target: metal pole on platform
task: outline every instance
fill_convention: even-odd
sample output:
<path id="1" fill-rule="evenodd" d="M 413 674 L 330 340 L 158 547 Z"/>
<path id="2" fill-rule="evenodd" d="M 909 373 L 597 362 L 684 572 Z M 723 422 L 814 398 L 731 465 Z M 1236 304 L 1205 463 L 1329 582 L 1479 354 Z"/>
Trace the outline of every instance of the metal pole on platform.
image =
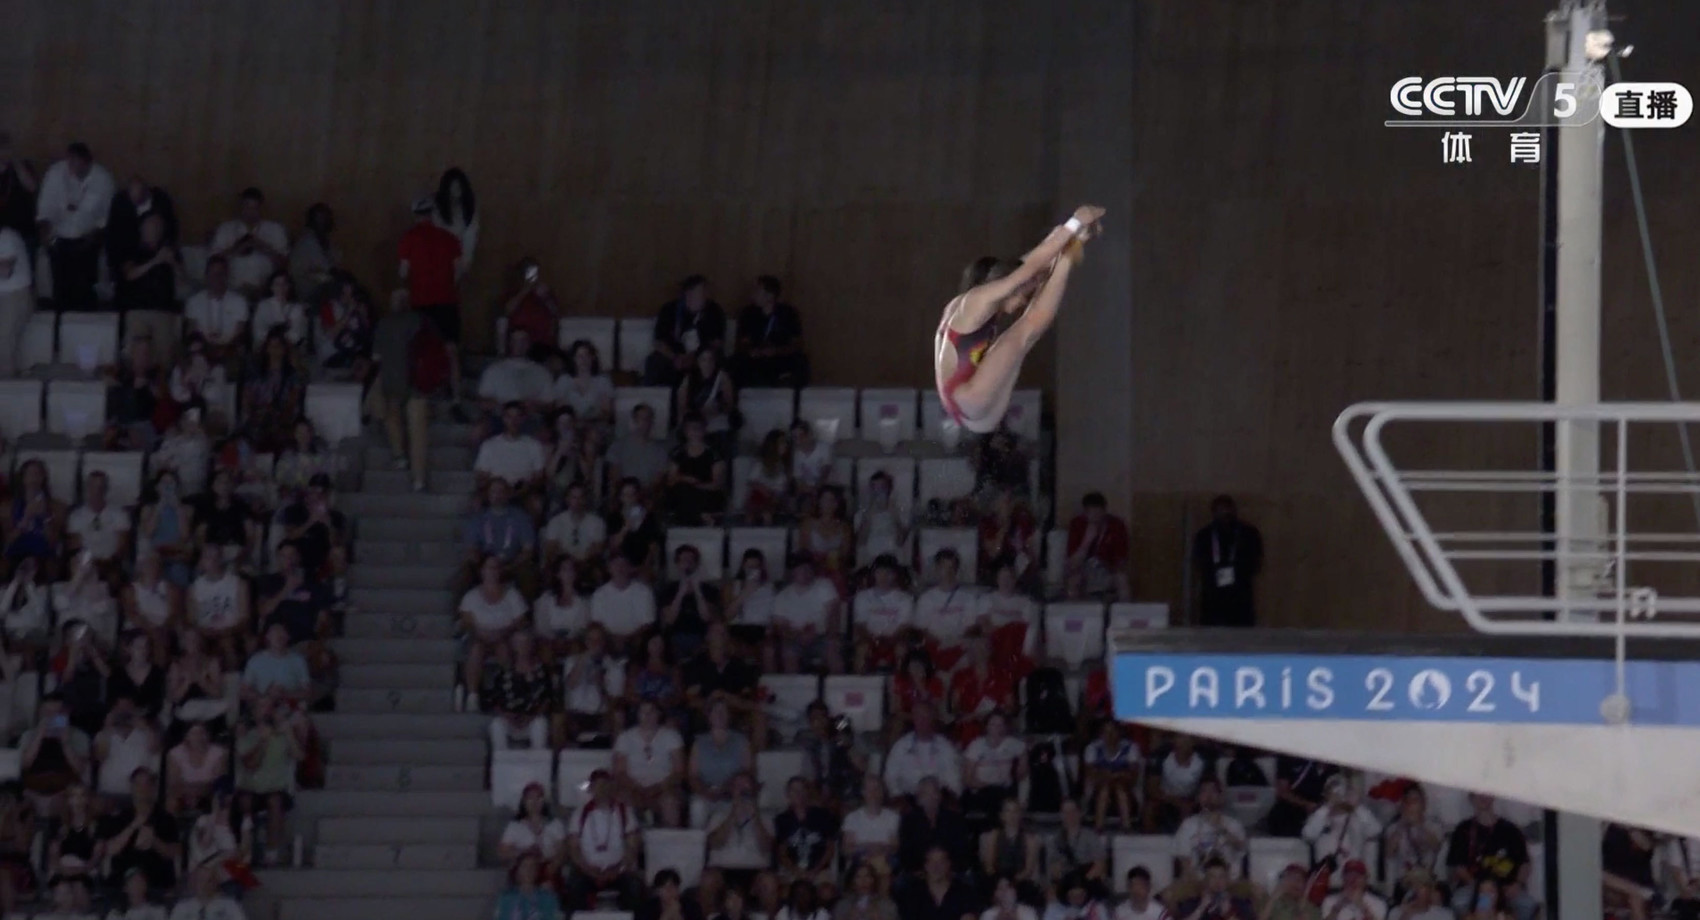
<path id="1" fill-rule="evenodd" d="M 1566 124 L 1557 129 L 1557 251 L 1553 370 L 1554 402 L 1560 405 L 1591 405 L 1600 402 L 1602 163 L 1604 121 L 1597 114 L 1585 125 Z M 1559 487 L 1554 510 L 1559 555 L 1552 588 L 1556 598 L 1578 600 L 1597 597 L 1602 568 L 1570 554 L 1602 548 L 1606 532 L 1604 510 L 1596 483 L 1600 464 L 1599 426 L 1596 422 L 1562 421 L 1557 424 L 1554 465 Z M 1556 816 L 1557 920 L 1593 920 L 1601 915 L 1601 827 L 1599 821 L 1560 811 Z M 1588 59 L 1585 43 L 1590 32 L 1606 28 L 1605 0 L 1565 0 L 1548 21 L 1550 58 L 1562 47 L 1564 82 L 1575 82 L 1578 96 L 1600 82 L 1578 78 L 1583 74 L 1599 75 L 1601 65 Z M 1567 616 L 1595 618 L 1593 610 L 1586 608 Z M 1579 476 L 1589 487 L 1570 487 Z"/>

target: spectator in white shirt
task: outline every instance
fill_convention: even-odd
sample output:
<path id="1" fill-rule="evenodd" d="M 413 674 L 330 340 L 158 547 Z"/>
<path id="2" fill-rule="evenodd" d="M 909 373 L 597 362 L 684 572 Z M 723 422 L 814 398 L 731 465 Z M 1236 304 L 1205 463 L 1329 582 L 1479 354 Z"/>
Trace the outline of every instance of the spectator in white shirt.
<path id="1" fill-rule="evenodd" d="M 205 271 L 206 288 L 189 298 L 184 308 L 187 335 L 198 334 L 206 340 L 208 357 L 213 363 L 225 364 L 228 371 L 231 360 L 244 353 L 248 345 L 249 304 L 245 297 L 230 287 L 230 266 L 223 257 L 215 256 L 208 259 Z"/>
<path id="2" fill-rule="evenodd" d="M 899 841 L 900 814 L 897 810 L 886 807 L 886 785 L 878 776 L 870 775 L 863 779 L 862 806 L 844 816 L 840 829 L 844 858 L 852 865 L 864 862 L 873 868 L 880 880 L 882 889 L 888 885 L 894 871 Z"/>
<path id="3" fill-rule="evenodd" d="M 1386 920 L 1387 902 L 1368 888 L 1368 866 L 1360 859 L 1354 858 L 1345 862 L 1343 868 L 1344 879 L 1341 890 L 1328 896 L 1321 906 L 1323 920 Z"/>
<path id="4" fill-rule="evenodd" d="M 842 673 L 843 667 L 838 638 L 842 630 L 842 604 L 836 588 L 830 581 L 818 578 L 814 561 L 806 555 L 794 554 L 790 561 L 791 580 L 776 594 L 769 632 L 770 640 L 777 645 L 777 658 L 786 673 L 800 673 L 817 670 L 824 666 L 830 674 Z"/>
<path id="5" fill-rule="evenodd" d="M 872 673 L 879 670 L 889 670 L 896 667 L 901 640 L 914 628 L 915 598 L 898 584 L 900 566 L 895 556 L 883 555 L 875 559 L 872 567 L 874 583 L 855 594 L 853 601 L 854 664 L 856 673 Z"/>
<path id="6" fill-rule="evenodd" d="M 814 427 L 806 420 L 798 419 L 791 426 L 791 469 L 794 486 L 802 502 L 807 505 L 816 491 L 831 481 L 834 465 L 832 444 L 817 437 Z"/>
<path id="7" fill-rule="evenodd" d="M 593 622 L 583 632 L 583 651 L 564 660 L 562 667 L 563 706 L 567 723 L 566 736 L 572 740 L 584 732 L 610 733 L 616 728 L 617 718 L 610 701 L 623 694 L 625 685 L 625 663 L 611 652 L 607 630 L 602 625 Z"/>
<path id="8" fill-rule="evenodd" d="M 542 783 L 532 782 L 523 789 L 519 808 L 514 818 L 504 829 L 498 845 L 498 855 L 503 864 L 511 866 L 525 853 L 535 853 L 543 864 L 545 877 L 552 879 L 557 876 L 565 857 L 566 827 L 551 815 L 546 786 Z"/>
<path id="9" fill-rule="evenodd" d="M 108 502 L 109 480 L 105 471 L 96 470 L 89 473 L 85 480 L 84 501 L 70 512 L 67 520 L 68 550 L 73 555 L 86 549 L 94 561 L 105 564 L 128 557 L 131 528 L 129 509 L 113 505 Z"/>
<path id="10" fill-rule="evenodd" d="M 102 238 L 116 186 L 111 173 L 95 162 L 87 145 L 77 142 L 68 145 L 66 158 L 50 166 L 40 181 L 36 210 L 39 240 L 48 250 L 53 282 L 53 298 L 56 309 L 83 311 L 98 308 L 95 286 L 98 280 Z"/>
<path id="11" fill-rule="evenodd" d="M 1700 837 L 1690 836 L 1673 836 L 1664 842 L 1656 855 L 1663 868 L 1662 879 L 1667 900 L 1671 902 L 1688 901 L 1700 914 Z"/>
<path id="12" fill-rule="evenodd" d="M 590 509 L 587 491 L 583 484 L 575 483 L 566 491 L 566 508 L 552 518 L 544 528 L 543 543 L 546 563 L 564 556 L 582 565 L 601 557 L 606 546 L 607 531 L 604 519 Z"/>
<path id="13" fill-rule="evenodd" d="M 928 652 L 939 671 L 947 673 L 954 670 L 965 653 L 964 638 L 977 616 L 979 598 L 973 588 L 959 582 L 960 558 L 954 549 L 946 546 L 935 553 L 933 560 L 937 583 L 920 594 L 916 601 L 914 619 L 924 635 Z"/>
<path id="14" fill-rule="evenodd" d="M 1385 827 L 1382 846 L 1383 862 L 1387 878 L 1399 889 L 1408 877 L 1418 873 L 1431 880 L 1440 866 L 1442 853 L 1449 841 L 1448 831 L 1438 819 L 1427 814 L 1426 790 L 1419 784 L 1412 781 L 1401 796 L 1399 815 Z"/>
<path id="15" fill-rule="evenodd" d="M 281 330 L 286 341 L 298 357 L 305 354 L 309 329 L 309 322 L 305 306 L 300 301 L 289 273 L 281 270 L 272 274 L 267 286 L 268 295 L 253 308 L 251 336 L 253 347 L 258 348 L 275 328 Z"/>
<path id="16" fill-rule="evenodd" d="M 1177 734 L 1174 739 L 1172 750 L 1159 761 L 1159 779 L 1156 800 L 1148 816 L 1148 825 L 1170 827 L 1193 813 L 1198 807 L 1199 785 L 1204 776 L 1205 764 L 1196 751 L 1196 740 L 1189 735 Z"/>
<path id="17" fill-rule="evenodd" d="M 604 371 L 597 349 L 590 341 L 581 339 L 572 343 L 567 352 L 566 372 L 554 381 L 552 392 L 555 405 L 571 409 L 580 427 L 612 425 L 614 388 L 610 377 Z"/>
<path id="18" fill-rule="evenodd" d="M 631 561 L 622 554 L 616 553 L 608 559 L 610 580 L 597 589 L 591 596 L 591 621 L 602 624 L 615 641 L 615 645 L 623 649 L 639 634 L 656 623 L 656 607 L 653 589 L 647 584 L 635 579 Z"/>
<path id="19" fill-rule="evenodd" d="M 969 743 L 962 757 L 963 807 L 964 812 L 991 814 L 1004 799 L 1014 796 L 1019 783 L 1027 773 L 1027 747 L 1022 738 L 1010 735 L 1006 715 L 995 710 L 985 720 L 984 734 Z"/>
<path id="20" fill-rule="evenodd" d="M 681 788 L 685 775 L 684 741 L 676 730 L 663 724 L 659 706 L 653 700 L 643 700 L 638 704 L 637 724 L 621 733 L 613 743 L 614 774 L 627 800 L 636 810 L 652 812 L 663 827 L 678 827 L 681 822 Z"/>
<path id="21" fill-rule="evenodd" d="M 887 754 L 884 770 L 885 783 L 890 794 L 899 797 L 913 795 L 922 779 L 929 776 L 936 778 L 943 787 L 958 795 L 963 791 L 959 753 L 951 742 L 937 731 L 933 705 L 920 700 L 914 706 L 911 714 L 912 730 L 898 739 Z"/>
<path id="22" fill-rule="evenodd" d="M 534 603 L 533 614 L 538 637 L 541 642 L 545 657 L 549 661 L 568 654 L 590 623 L 590 598 L 579 591 L 579 567 L 571 557 L 562 556 L 555 563 L 548 586 Z"/>
<path id="23" fill-rule="evenodd" d="M 485 415 L 479 437 L 487 437 L 502 427 L 499 417 L 509 403 L 519 403 L 523 407 L 527 431 L 535 431 L 540 424 L 542 412 L 551 404 L 553 397 L 553 381 L 547 368 L 529 357 L 531 342 L 525 330 L 515 328 L 508 331 L 506 356 L 490 364 L 480 376 L 477 393 Z"/>
<path id="24" fill-rule="evenodd" d="M 1301 831 L 1301 837 L 1311 844 L 1313 853 L 1317 861 L 1330 860 L 1337 866 L 1353 860 L 1363 860 L 1367 857 L 1366 845 L 1377 839 L 1382 830 L 1381 823 L 1369 809 L 1361 803 L 1361 795 L 1351 777 L 1343 773 L 1338 773 L 1328 779 L 1325 788 L 1325 803 L 1310 815 Z"/>
<path id="25" fill-rule="evenodd" d="M 1152 881 L 1149 869 L 1142 865 L 1137 865 L 1127 871 L 1126 878 L 1126 899 L 1115 909 L 1114 920 L 1162 920 L 1166 915 L 1166 911 L 1162 904 L 1152 898 Z"/>
<path id="26" fill-rule="evenodd" d="M 194 895 L 178 901 L 170 913 L 170 920 L 247 920 L 241 905 L 221 892 L 221 884 L 227 873 L 222 864 L 211 864 L 196 870 L 194 876 Z"/>
<path id="27" fill-rule="evenodd" d="M 1219 859 L 1226 864 L 1231 879 L 1243 878 L 1249 837 L 1240 821 L 1222 812 L 1223 791 L 1219 781 L 1214 776 L 1206 776 L 1197 786 L 1198 812 L 1182 822 L 1176 834 L 1174 852 L 1182 881 L 1196 882 L 1205 864 L 1212 859 Z"/>
<path id="28" fill-rule="evenodd" d="M 751 872 L 768 868 L 772 864 L 775 839 L 769 819 L 757 807 L 755 778 L 748 771 L 740 771 L 730 781 L 730 797 L 728 802 L 710 808 L 707 821 L 707 865 L 735 872 Z"/>
<path id="29" fill-rule="evenodd" d="M 894 495 L 894 480 L 890 474 L 882 470 L 873 474 L 868 481 L 868 493 L 863 506 L 856 514 L 855 525 L 858 559 L 874 559 L 887 554 L 896 559 L 910 559 L 913 555 L 908 552 L 911 527 L 907 495 L 900 499 Z"/>
<path id="30" fill-rule="evenodd" d="M 509 636 L 526 625 L 528 606 L 523 596 L 509 583 L 499 557 L 487 556 L 479 566 L 479 583 L 464 594 L 459 604 L 458 613 L 461 627 L 467 637 L 466 657 L 463 666 L 463 698 L 457 692 L 457 709 L 477 711 L 479 707 L 478 694 L 481 687 L 485 659 L 494 656 L 499 661 L 505 661 Z"/>
<path id="31" fill-rule="evenodd" d="M 480 443 L 474 462 L 476 486 L 479 491 L 485 490 L 492 479 L 499 479 L 509 484 L 516 499 L 532 513 L 534 519 L 541 515 L 543 495 L 543 476 L 546 460 L 545 449 L 542 443 L 524 432 L 525 408 L 517 402 L 510 402 L 503 408 L 501 416 L 502 432 Z"/>
<path id="32" fill-rule="evenodd" d="M 641 864 L 641 825 L 628 807 L 615 799 L 613 778 L 607 770 L 599 769 L 592 772 L 589 781 L 591 800 L 573 817 L 567 837 L 570 870 L 567 904 L 578 907 L 587 906 L 600 891 L 617 891 L 623 911 L 634 909 L 643 885 L 635 873 Z"/>
<path id="33" fill-rule="evenodd" d="M 287 269 L 290 246 L 287 231 L 279 222 L 263 219 L 264 197 L 259 189 L 250 187 L 241 193 L 237 217 L 220 225 L 213 234 L 209 249 L 211 255 L 226 258 L 230 264 L 232 285 L 249 298 L 257 299 L 264 294 L 264 288 L 274 272 Z"/>
<path id="34" fill-rule="evenodd" d="M 36 294 L 28 248 L 22 236 L 11 227 L 0 227 L 0 378 L 16 377 L 19 371 L 17 360 L 23 330 L 35 310 Z"/>
<path id="35" fill-rule="evenodd" d="M 1410 876 L 1403 903 L 1392 912 L 1392 920 L 1455 920 L 1455 915 L 1445 903 L 1432 874 L 1425 871 Z"/>

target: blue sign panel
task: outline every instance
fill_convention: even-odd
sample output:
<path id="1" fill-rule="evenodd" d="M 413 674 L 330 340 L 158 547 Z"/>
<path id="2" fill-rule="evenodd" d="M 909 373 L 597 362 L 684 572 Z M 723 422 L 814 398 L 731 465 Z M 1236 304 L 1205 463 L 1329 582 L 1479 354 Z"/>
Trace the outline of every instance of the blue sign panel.
<path id="1" fill-rule="evenodd" d="M 1617 690 L 1615 662 L 1602 660 L 1415 657 L 1342 655 L 1173 654 L 1157 652 L 1130 652 L 1116 655 L 1113 677 L 1114 709 L 1119 719 L 1165 718 L 1343 719 L 1352 720 L 1591 725 L 1607 724 L 1600 705 Z M 1626 665 L 1626 691 L 1631 704 L 1630 725 L 1700 727 L 1700 663 L 1638 661 Z"/>

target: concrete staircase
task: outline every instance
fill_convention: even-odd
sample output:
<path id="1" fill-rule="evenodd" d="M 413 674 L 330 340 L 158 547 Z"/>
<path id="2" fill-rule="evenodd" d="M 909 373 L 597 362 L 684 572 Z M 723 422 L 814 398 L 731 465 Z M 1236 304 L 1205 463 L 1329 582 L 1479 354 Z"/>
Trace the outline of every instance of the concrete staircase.
<path id="1" fill-rule="evenodd" d="M 409 473 L 387 469 L 391 456 L 386 447 L 367 446 L 362 491 L 344 496 L 339 505 L 354 521 L 356 562 L 348 573 L 353 607 L 335 647 L 342 664 L 335 712 L 315 717 L 329 756 L 326 788 L 299 795 L 294 826 L 307 838 L 310 868 L 263 870 L 251 913 L 257 920 L 365 920 L 400 915 L 413 920 L 460 920 L 487 915 L 502 882 L 502 872 L 478 867 L 483 820 L 492 812 L 486 787 L 486 716 L 453 712 L 456 648 L 452 635 L 455 601 L 448 584 L 463 555 L 456 538 L 472 492 L 470 426 L 439 423 L 432 426 L 429 492 L 411 493 Z"/>

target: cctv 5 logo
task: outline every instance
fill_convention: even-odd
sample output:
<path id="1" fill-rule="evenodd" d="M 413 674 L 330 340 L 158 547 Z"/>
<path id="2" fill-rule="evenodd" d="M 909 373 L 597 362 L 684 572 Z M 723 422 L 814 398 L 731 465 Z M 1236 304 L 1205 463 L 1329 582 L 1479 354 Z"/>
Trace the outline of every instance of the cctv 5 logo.
<path id="1" fill-rule="evenodd" d="M 1481 117 L 1490 108 L 1500 116 L 1510 118 L 1516 109 L 1527 82 L 1522 76 L 1503 82 L 1493 77 L 1439 77 L 1425 82 L 1421 77 L 1412 76 L 1396 81 L 1390 92 L 1390 102 L 1395 111 L 1410 118 L 1422 118 L 1425 114 L 1451 118 L 1459 114 L 1459 106 L 1466 117 Z M 1574 84 L 1560 83 L 1555 98 L 1556 116 L 1566 117 L 1575 111 Z"/>

